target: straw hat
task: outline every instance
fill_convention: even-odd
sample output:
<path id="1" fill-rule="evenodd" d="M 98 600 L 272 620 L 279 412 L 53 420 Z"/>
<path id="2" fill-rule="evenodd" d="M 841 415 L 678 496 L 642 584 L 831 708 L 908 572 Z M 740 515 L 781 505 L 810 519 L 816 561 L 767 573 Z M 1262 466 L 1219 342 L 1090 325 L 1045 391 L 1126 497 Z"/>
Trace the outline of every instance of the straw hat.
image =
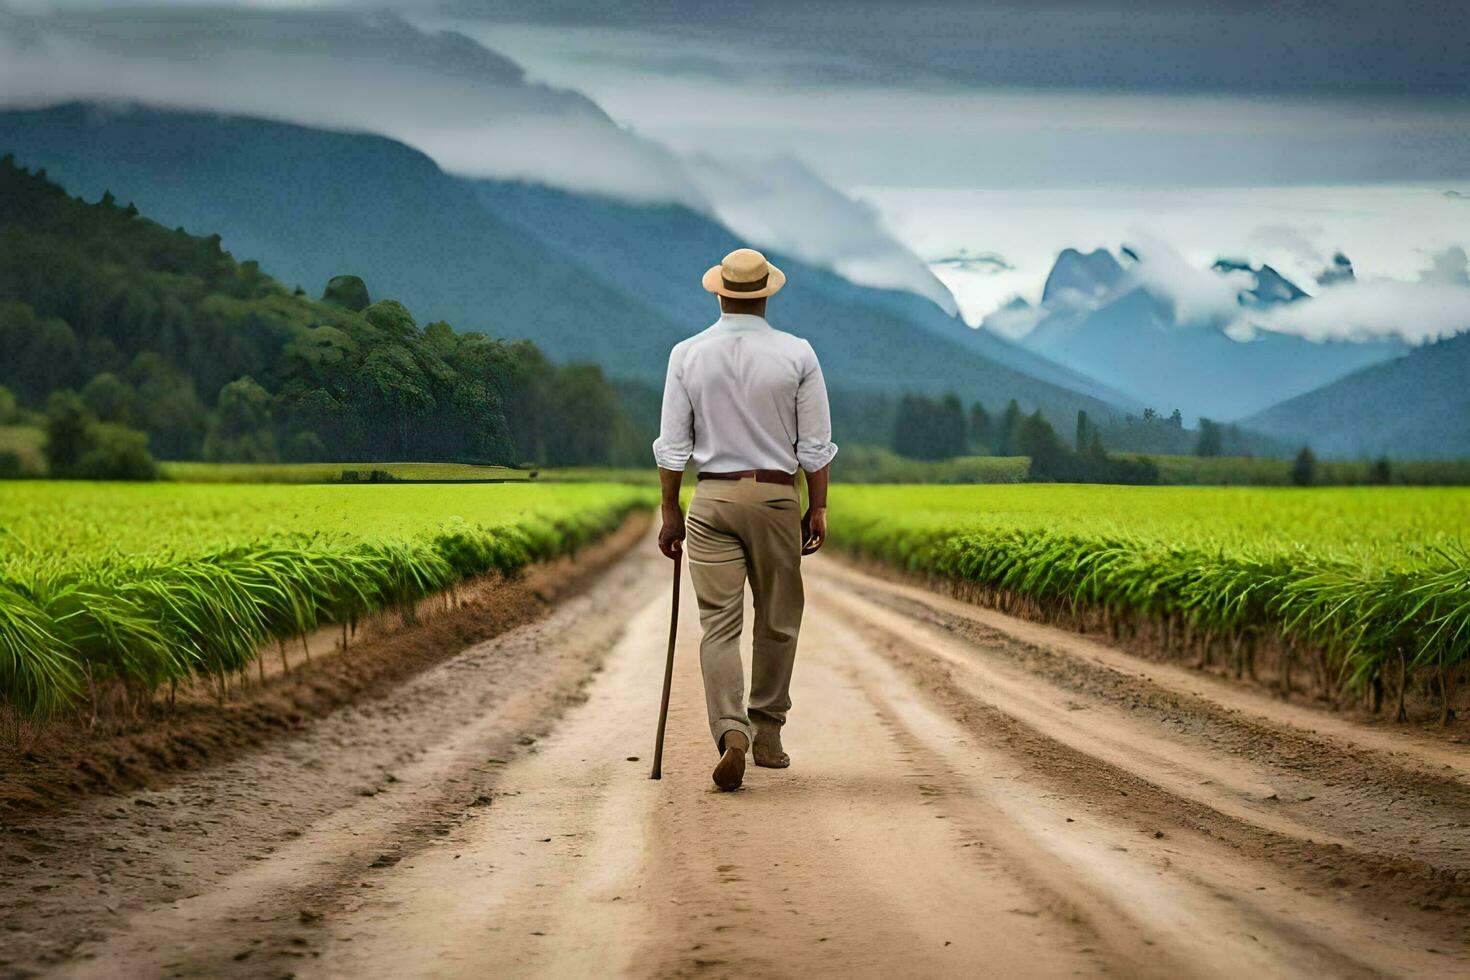
<path id="1" fill-rule="evenodd" d="M 702 278 L 703 289 L 724 297 L 751 299 L 771 296 L 781 289 L 786 280 L 783 271 L 768 262 L 761 252 L 747 248 L 741 248 L 727 254 L 719 265 L 711 267 Z"/>

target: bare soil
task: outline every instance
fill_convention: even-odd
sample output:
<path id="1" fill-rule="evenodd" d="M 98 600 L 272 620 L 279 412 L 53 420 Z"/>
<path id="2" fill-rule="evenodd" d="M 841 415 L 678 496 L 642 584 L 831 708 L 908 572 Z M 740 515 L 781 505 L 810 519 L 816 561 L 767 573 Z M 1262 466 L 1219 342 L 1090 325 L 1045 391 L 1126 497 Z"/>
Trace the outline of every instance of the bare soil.
<path id="1" fill-rule="evenodd" d="M 1324 648 L 1265 629 L 1248 636 L 1224 635 L 1198 629 L 1181 617 L 1163 619 L 1098 605 L 1059 600 L 1040 600 L 1005 589 L 962 579 L 905 571 L 875 560 L 845 556 L 849 563 L 877 578 L 914 585 L 1018 618 L 1058 627 L 1097 640 L 1148 661 L 1185 666 L 1200 673 L 1265 692 L 1284 701 L 1327 708 L 1367 725 L 1412 724 L 1424 735 L 1470 746 L 1465 730 L 1443 723 L 1465 710 L 1470 673 L 1458 666 L 1447 669 L 1445 677 L 1423 670 L 1408 677 L 1402 689 L 1391 665 L 1375 683 L 1355 690 L 1345 685 L 1336 664 Z M 1448 698 L 1443 696 L 1439 685 L 1447 680 Z"/>
<path id="2" fill-rule="evenodd" d="M 497 636 L 437 654 L 439 661 L 281 735 L 145 790 L 99 795 L 9 824 L 0 843 L 0 971 L 81 976 L 1057 976 L 1453 976 L 1470 970 L 1470 766 L 1462 745 L 1409 730 L 1371 727 L 1174 665 L 1151 663 L 1085 638 L 817 558 L 808 564 L 808 603 L 786 737 L 790 770 L 749 769 L 742 791 L 718 793 L 698 677 L 698 618 L 687 581 L 663 781 L 647 779 L 667 628 L 669 567 L 647 539 L 589 586 Z"/>

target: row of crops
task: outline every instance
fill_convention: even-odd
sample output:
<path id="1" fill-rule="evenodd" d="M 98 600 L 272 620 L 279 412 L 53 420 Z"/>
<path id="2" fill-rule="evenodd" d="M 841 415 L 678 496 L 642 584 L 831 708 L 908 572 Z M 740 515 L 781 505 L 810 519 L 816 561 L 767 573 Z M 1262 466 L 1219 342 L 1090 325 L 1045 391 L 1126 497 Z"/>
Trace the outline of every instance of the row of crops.
<path id="1" fill-rule="evenodd" d="M 1273 489 L 1036 485 L 963 487 L 839 486 L 832 493 L 831 532 L 834 545 L 905 569 L 1027 600 L 1042 612 L 1104 611 L 1113 622 L 1181 624 L 1196 641 L 1249 649 L 1259 642 L 1317 654 L 1339 690 L 1398 693 L 1417 682 L 1448 704 L 1457 668 L 1470 653 L 1470 490 L 1442 488 Z"/>
<path id="2" fill-rule="evenodd" d="M 140 698 L 162 685 L 225 676 L 249 668 L 266 642 L 298 637 L 322 625 L 355 622 L 376 611 L 411 605 L 462 580 L 494 572 L 512 574 L 530 563 L 573 551 L 615 528 L 631 511 L 653 504 L 654 490 L 612 484 L 335 486 L 0 483 L 0 700 L 25 715 L 45 715 L 77 707 L 103 685 L 120 686 Z"/>

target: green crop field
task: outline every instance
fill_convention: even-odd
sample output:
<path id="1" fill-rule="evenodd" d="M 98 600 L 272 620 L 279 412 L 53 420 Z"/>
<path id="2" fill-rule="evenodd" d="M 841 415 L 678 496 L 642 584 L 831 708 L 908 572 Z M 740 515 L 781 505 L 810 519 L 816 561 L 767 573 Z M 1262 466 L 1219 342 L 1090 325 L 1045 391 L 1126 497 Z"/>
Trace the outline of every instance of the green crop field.
<path id="1" fill-rule="evenodd" d="M 535 470 L 459 463 L 403 462 L 352 463 L 243 463 L 165 462 L 160 465 L 166 479 L 181 482 L 206 483 L 351 483 L 374 482 L 373 474 L 385 474 L 390 482 L 506 482 L 538 480 L 542 482 L 584 482 L 657 484 L 656 471 L 651 467 L 636 469 L 631 468 L 591 467 Z"/>
<path id="2" fill-rule="evenodd" d="M 1188 455 L 1147 455 L 1123 453 L 1122 457 L 1152 460 L 1159 472 L 1159 483 L 1167 485 L 1193 485 L 1292 486 L 1292 460 L 1263 457 L 1204 457 Z M 1380 482 L 1396 485 L 1423 486 L 1470 486 L 1470 460 L 1444 460 L 1390 461 L 1386 481 L 1374 480 L 1371 462 L 1360 460 L 1318 460 L 1315 466 L 1314 484 L 1318 486 L 1365 485 Z"/>
<path id="3" fill-rule="evenodd" d="M 1402 685 L 1404 673 L 1428 672 L 1440 679 L 1470 651 L 1470 488 L 1233 488 L 1024 485 L 951 487 L 839 486 L 832 490 L 831 535 L 835 545 L 909 569 L 1000 589 L 1038 602 L 1070 608 L 1100 607 L 1143 618 L 1183 621 L 1214 637 L 1251 639 L 1270 633 L 1325 649 L 1339 681 L 1352 689 L 1385 677 Z"/>
<path id="4" fill-rule="evenodd" d="M 174 481 L 200 483 L 321 483 L 368 482 L 371 473 L 385 474 L 393 480 L 407 482 L 495 482 L 527 480 L 531 472 L 507 467 L 449 463 L 264 463 L 163 462 L 161 466 L 164 477 Z"/>
<path id="5" fill-rule="evenodd" d="M 531 562 L 573 550 L 615 527 L 630 511 L 653 504 L 654 490 L 617 484 L 313 485 L 152 484 L 0 482 L 0 698 L 24 713 L 47 713 L 73 706 L 100 682 L 119 683 L 144 694 L 162 683 L 237 672 L 250 664 L 265 641 L 293 637 L 328 623 L 352 622 L 376 610 L 406 605 L 466 578 L 494 571 L 513 572 Z"/>

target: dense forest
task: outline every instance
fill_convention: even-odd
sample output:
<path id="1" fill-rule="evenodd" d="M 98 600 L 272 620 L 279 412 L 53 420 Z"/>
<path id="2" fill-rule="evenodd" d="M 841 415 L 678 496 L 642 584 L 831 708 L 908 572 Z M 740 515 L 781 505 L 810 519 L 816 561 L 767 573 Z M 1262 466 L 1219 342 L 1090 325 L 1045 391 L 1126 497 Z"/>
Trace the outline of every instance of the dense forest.
<path id="1" fill-rule="evenodd" d="M 391 299 L 371 300 L 369 285 L 348 274 L 332 279 L 320 301 L 287 289 L 250 261 L 236 262 L 216 236 L 200 237 L 162 227 L 108 196 L 88 204 L 6 157 L 0 161 L 0 385 L 13 391 L 18 411 L 46 412 L 52 437 L 71 431 L 80 440 L 61 468 L 87 469 L 80 461 L 99 441 L 122 452 L 129 432 L 145 433 L 147 450 L 164 459 L 373 461 L 425 459 L 560 465 L 645 462 L 651 434 L 632 421 L 613 385 L 596 366 L 554 364 L 529 342 L 506 343 L 478 333 L 460 333 L 443 321 L 420 326 L 406 307 Z"/>

